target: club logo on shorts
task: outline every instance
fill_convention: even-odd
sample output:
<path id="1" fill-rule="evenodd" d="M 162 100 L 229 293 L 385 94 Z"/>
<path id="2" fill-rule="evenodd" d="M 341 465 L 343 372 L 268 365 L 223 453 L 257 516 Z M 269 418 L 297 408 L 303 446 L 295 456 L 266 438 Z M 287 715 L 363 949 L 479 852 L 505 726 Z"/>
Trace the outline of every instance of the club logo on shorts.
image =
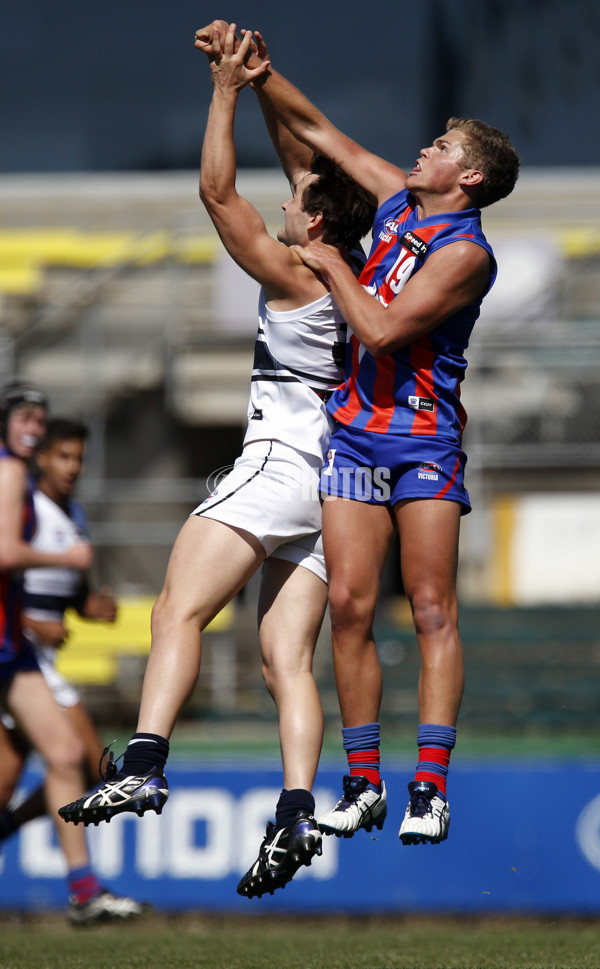
<path id="1" fill-rule="evenodd" d="M 323 470 L 322 474 L 328 476 L 332 476 L 334 460 L 335 459 L 336 449 L 329 449 L 327 456 L 327 465 Z"/>
<path id="2" fill-rule="evenodd" d="M 433 412 L 435 408 L 435 403 L 434 399 L 410 395 L 408 398 L 408 406 L 413 409 L 416 410 Z"/>
<path id="3" fill-rule="evenodd" d="M 437 481 L 439 480 L 439 475 L 443 473 L 443 469 L 439 465 L 434 462 L 424 462 L 417 468 L 418 474 L 418 479 L 422 480 Z"/>

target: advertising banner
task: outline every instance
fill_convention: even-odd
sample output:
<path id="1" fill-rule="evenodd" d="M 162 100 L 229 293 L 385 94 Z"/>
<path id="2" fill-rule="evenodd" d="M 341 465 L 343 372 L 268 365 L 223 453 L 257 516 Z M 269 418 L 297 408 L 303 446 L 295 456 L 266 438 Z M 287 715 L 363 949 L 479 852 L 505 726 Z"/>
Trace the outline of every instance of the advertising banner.
<path id="1" fill-rule="evenodd" d="M 175 760 L 167 766 L 171 794 L 162 816 L 126 814 L 87 829 L 93 864 L 103 884 L 115 892 L 148 902 L 161 911 L 326 912 L 399 913 L 600 913 L 600 764 L 452 765 L 450 780 L 451 825 L 449 839 L 441 845 L 402 846 L 397 834 L 407 802 L 406 784 L 412 777 L 413 764 L 385 770 L 389 810 L 383 831 L 358 831 L 352 839 L 323 838 L 323 855 L 297 873 L 290 885 L 271 896 L 249 900 L 236 895 L 236 883 L 255 859 L 281 788 L 281 769 L 262 765 L 189 765 Z M 27 910 L 62 908 L 66 901 L 65 864 L 49 819 L 33 821 L 0 845 L 0 909 Z M 341 794 L 341 770 L 320 769 L 316 786 L 317 814 L 331 808 Z M 42 775 L 32 768 L 24 780 L 33 786 Z"/>

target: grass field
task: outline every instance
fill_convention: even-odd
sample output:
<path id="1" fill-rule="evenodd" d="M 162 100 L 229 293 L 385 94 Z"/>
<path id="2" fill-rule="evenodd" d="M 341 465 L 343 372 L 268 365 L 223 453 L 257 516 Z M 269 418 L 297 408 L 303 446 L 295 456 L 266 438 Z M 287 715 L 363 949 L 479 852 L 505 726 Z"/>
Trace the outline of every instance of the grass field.
<path id="1" fill-rule="evenodd" d="M 3 917 L 0 921 L 0 969 L 597 969 L 600 965 L 600 925 L 594 921 L 574 920 L 407 918 L 276 918 L 184 916 L 150 918 L 132 925 L 74 929 L 59 917 Z"/>

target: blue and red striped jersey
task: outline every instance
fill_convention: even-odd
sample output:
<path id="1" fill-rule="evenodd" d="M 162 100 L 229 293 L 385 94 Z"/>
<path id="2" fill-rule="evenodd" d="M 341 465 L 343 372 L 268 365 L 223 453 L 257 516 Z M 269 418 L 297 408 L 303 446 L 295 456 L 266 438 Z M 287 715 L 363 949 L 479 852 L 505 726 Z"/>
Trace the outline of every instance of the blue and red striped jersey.
<path id="1" fill-rule="evenodd" d="M 428 435 L 460 444 L 466 416 L 460 401 L 460 386 L 467 364 L 464 354 L 475 322 L 480 313 L 480 300 L 447 319 L 424 337 L 387 355 L 376 357 L 367 352 L 348 328 L 345 381 L 330 399 L 328 410 L 337 421 L 364 430 L 380 433 Z M 456 241 L 467 240 L 483 247 L 490 254 L 491 266 L 488 292 L 496 278 L 496 263 L 491 248 L 483 235 L 479 210 L 475 208 L 419 219 L 415 201 L 407 190 L 403 190 L 384 202 L 375 215 L 371 252 L 359 279 L 365 289 L 387 307 L 411 276 L 420 269 L 433 252 Z"/>
<path id="2" fill-rule="evenodd" d="M 23 588 L 23 577 L 21 573 L 15 573 L 0 569 L 0 662 L 10 661 L 21 651 L 23 644 L 22 614 L 24 593 Z M 34 485 L 33 480 L 28 479 L 23 512 L 22 534 L 25 541 L 30 541 L 35 531 L 35 516 L 33 498 Z M 0 459 L 15 457 L 4 448 L 0 446 Z"/>

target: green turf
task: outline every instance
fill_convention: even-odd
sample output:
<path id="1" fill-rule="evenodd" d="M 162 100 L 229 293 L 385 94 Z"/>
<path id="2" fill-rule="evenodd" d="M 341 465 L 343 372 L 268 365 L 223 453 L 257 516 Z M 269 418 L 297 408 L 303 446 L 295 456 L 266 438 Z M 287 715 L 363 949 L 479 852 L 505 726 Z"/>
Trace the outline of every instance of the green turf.
<path id="1" fill-rule="evenodd" d="M 154 918 L 141 924 L 74 929 L 58 918 L 4 919 L 0 922 L 0 969 L 596 969 L 600 964 L 600 932 L 596 922 L 555 920 L 411 918 L 342 918 L 338 919 L 215 917 L 185 915 L 171 919 Z"/>

